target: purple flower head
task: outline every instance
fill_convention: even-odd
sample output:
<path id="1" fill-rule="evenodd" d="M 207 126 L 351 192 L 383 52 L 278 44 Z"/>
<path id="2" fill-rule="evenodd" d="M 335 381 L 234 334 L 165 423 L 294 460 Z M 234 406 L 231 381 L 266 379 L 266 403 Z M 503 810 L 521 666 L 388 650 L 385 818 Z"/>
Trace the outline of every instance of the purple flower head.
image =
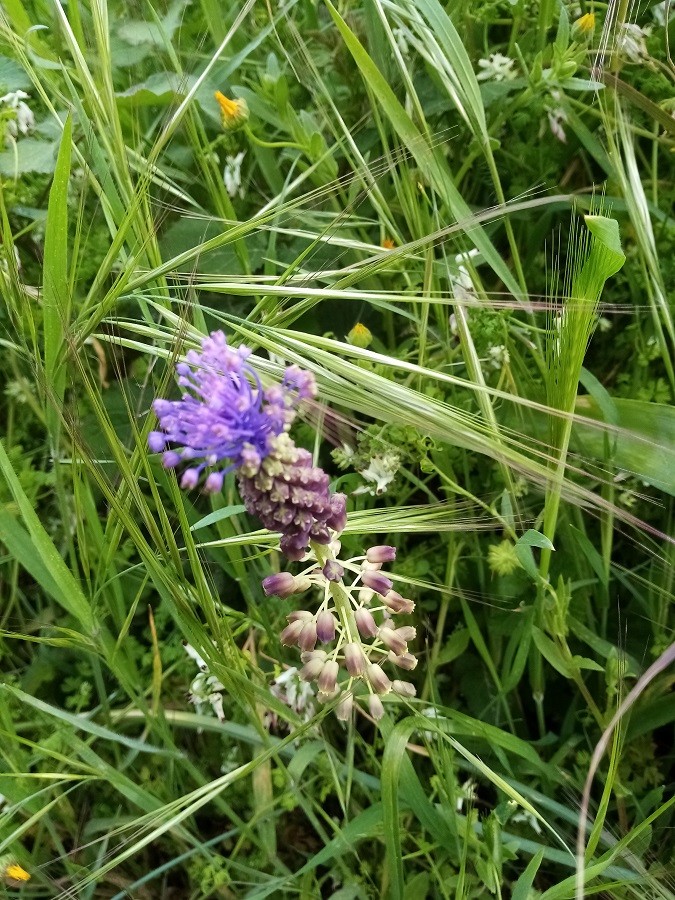
<path id="1" fill-rule="evenodd" d="M 294 366 L 287 369 L 282 383 L 264 391 L 257 374 L 247 361 L 251 351 L 244 347 L 229 347 L 223 331 L 217 331 L 202 340 L 201 353 L 192 349 L 176 367 L 178 385 L 184 390 L 179 401 L 156 399 L 153 405 L 161 430 L 151 432 L 148 439 L 150 451 L 163 453 L 163 463 L 168 469 L 188 461 L 192 464 L 183 474 L 181 486 L 187 488 L 196 487 L 205 468 L 212 468 L 203 489 L 209 493 L 221 491 L 225 473 L 237 469 L 250 476 L 258 472 L 262 462 L 271 452 L 273 439 L 288 429 L 300 401 L 313 396 L 316 390 L 313 375 Z"/>

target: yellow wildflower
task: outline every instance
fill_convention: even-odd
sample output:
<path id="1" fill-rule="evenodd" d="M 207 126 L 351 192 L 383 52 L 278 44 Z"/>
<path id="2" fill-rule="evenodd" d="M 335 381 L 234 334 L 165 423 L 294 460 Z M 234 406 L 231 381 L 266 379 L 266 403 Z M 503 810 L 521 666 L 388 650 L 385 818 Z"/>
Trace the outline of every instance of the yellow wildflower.
<path id="1" fill-rule="evenodd" d="M 32 876 L 18 864 L 12 856 L 7 855 L 0 858 L 0 880 L 12 885 L 18 883 L 27 882 Z"/>
<path id="2" fill-rule="evenodd" d="M 395 242 L 390 238 L 386 238 L 382 241 L 381 245 L 383 249 L 391 250 L 395 248 Z"/>
<path id="3" fill-rule="evenodd" d="M 249 112 L 247 104 L 243 98 L 231 99 L 227 97 L 220 91 L 216 91 L 214 97 L 220 108 L 222 125 L 225 130 L 230 131 L 237 130 L 245 124 L 249 117 Z"/>
<path id="4" fill-rule="evenodd" d="M 578 40 L 592 37 L 595 30 L 595 13 L 587 13 L 579 18 L 573 23 L 572 30 L 573 37 Z"/>

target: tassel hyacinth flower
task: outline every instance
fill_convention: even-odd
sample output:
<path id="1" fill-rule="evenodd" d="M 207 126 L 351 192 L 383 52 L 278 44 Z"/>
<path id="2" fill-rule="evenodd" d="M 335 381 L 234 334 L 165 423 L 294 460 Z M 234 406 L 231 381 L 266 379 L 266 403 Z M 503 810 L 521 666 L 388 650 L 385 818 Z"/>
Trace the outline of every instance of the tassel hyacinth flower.
<path id="1" fill-rule="evenodd" d="M 223 332 L 218 331 L 203 339 L 201 352 L 189 351 L 185 361 L 176 366 L 178 384 L 184 390 L 180 400 L 157 399 L 152 406 L 162 429 L 150 433 L 148 440 L 151 452 L 163 452 L 163 465 L 171 469 L 187 462 L 180 481 L 182 488 L 196 488 L 202 480 L 204 493 L 217 493 L 222 489 L 225 475 L 236 470 L 240 493 L 249 512 L 259 518 L 267 529 L 281 533 L 281 550 L 289 559 L 297 560 L 303 557 L 311 540 L 320 544 L 330 543 L 332 533 L 341 531 L 346 521 L 346 496 L 330 493 L 328 477 L 321 469 L 312 465 L 311 453 L 295 446 L 288 433 L 300 403 L 316 396 L 316 386 L 312 374 L 295 366 L 287 368 L 281 383 L 264 389 L 257 374 L 248 361 L 251 351 L 244 347 L 233 349 L 228 345 Z"/>
<path id="2" fill-rule="evenodd" d="M 320 703 L 337 699 L 336 714 L 342 721 L 351 717 L 355 692 L 360 681 L 367 687 L 367 705 L 372 717 L 379 720 L 385 711 L 379 697 L 392 691 L 408 699 L 416 694 L 413 684 L 388 677 L 381 665 L 388 662 L 404 670 L 414 670 L 417 661 L 406 645 L 416 636 L 413 626 L 397 626 L 393 617 L 413 612 L 414 603 L 396 592 L 381 566 L 396 559 L 394 546 L 374 545 L 362 556 L 340 561 L 338 537 L 347 523 L 346 495 L 330 493 L 328 476 L 312 462 L 311 453 L 295 445 L 289 433 L 300 403 L 317 395 L 313 375 L 295 366 L 288 367 L 280 384 L 264 387 L 249 360 L 251 351 L 244 347 L 231 348 L 220 330 L 202 340 L 201 353 L 192 349 L 176 367 L 178 385 L 184 390 L 179 400 L 156 399 L 153 406 L 161 430 L 151 431 L 148 440 L 150 451 L 161 452 L 166 469 L 184 465 L 180 486 L 189 489 L 201 485 L 206 494 L 221 491 L 226 473 L 235 472 L 240 493 L 248 511 L 259 519 L 267 529 L 280 533 L 280 550 L 290 560 L 308 563 L 298 575 L 284 572 L 268 576 L 262 583 L 265 594 L 284 598 L 313 589 L 319 591 L 320 605 L 316 612 L 302 610 L 291 613 L 280 638 L 283 645 L 299 647 L 304 666 L 299 675 L 306 682 L 316 682 Z"/>

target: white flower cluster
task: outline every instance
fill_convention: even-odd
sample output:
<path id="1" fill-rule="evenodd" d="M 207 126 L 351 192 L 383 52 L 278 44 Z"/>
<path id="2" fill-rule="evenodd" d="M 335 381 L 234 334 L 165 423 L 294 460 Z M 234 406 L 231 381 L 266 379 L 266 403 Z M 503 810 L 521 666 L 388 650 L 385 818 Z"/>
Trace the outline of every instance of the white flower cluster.
<path id="1" fill-rule="evenodd" d="M 228 194 L 232 199 L 237 196 L 244 198 L 244 191 L 241 185 L 241 168 L 245 155 L 245 151 L 241 151 L 234 156 L 229 155 L 226 159 L 226 163 L 223 174 L 224 183 Z"/>
<path id="2" fill-rule="evenodd" d="M 500 53 L 493 53 L 487 58 L 478 60 L 478 65 L 481 70 L 477 76 L 478 81 L 485 81 L 490 80 L 499 82 L 511 80 L 517 77 L 517 73 L 514 69 L 515 61 L 511 58 Z"/>
<path id="3" fill-rule="evenodd" d="M 15 141 L 19 134 L 24 135 L 28 134 L 33 130 L 35 123 L 35 118 L 32 111 L 25 101 L 30 98 L 28 94 L 22 90 L 18 90 L 6 94 L 0 98 L 0 105 L 10 110 L 12 114 L 7 122 L 6 129 L 6 136 Z"/>
<path id="4" fill-rule="evenodd" d="M 649 58 L 649 52 L 646 46 L 646 38 L 651 34 L 651 27 L 647 27 L 641 28 L 638 24 L 625 22 L 620 29 L 617 38 L 617 49 L 622 54 L 630 61 L 634 63 L 640 63 Z"/>
<path id="5" fill-rule="evenodd" d="M 205 661 L 200 655 L 190 644 L 186 643 L 184 647 L 186 652 L 196 663 L 201 671 L 192 681 L 188 695 L 188 699 L 196 708 L 197 712 L 201 714 L 210 708 L 220 722 L 224 722 L 223 697 L 222 693 L 224 687 L 217 677 L 211 674 Z"/>

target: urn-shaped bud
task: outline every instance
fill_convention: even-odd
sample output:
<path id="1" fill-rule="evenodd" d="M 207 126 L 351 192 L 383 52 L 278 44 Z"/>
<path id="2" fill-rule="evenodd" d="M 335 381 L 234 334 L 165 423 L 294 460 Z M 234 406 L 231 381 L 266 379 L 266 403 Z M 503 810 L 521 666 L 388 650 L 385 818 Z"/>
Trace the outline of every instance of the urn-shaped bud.
<path id="1" fill-rule="evenodd" d="M 292 646 L 297 644 L 300 635 L 306 623 L 301 619 L 297 619 L 290 622 L 283 630 L 280 635 L 280 641 L 283 646 Z"/>
<path id="2" fill-rule="evenodd" d="M 402 626 L 396 629 L 396 633 L 399 638 L 407 643 L 408 642 L 413 640 L 416 636 L 416 627 L 407 625 L 406 626 Z"/>
<path id="3" fill-rule="evenodd" d="M 397 631 L 386 626 L 382 626 L 378 632 L 379 639 L 382 640 L 386 647 L 398 657 L 407 651 L 407 643 L 398 635 Z"/>
<path id="4" fill-rule="evenodd" d="M 336 621 L 331 612 L 324 610 L 317 616 L 316 628 L 319 641 L 326 643 L 334 640 L 336 631 Z"/>
<path id="5" fill-rule="evenodd" d="M 392 588 L 392 581 L 379 572 L 373 571 L 364 571 L 361 576 L 363 584 L 377 593 L 383 596 L 387 594 Z"/>
<path id="6" fill-rule="evenodd" d="M 343 692 L 343 693 L 335 709 L 335 714 L 339 721 L 349 721 L 351 718 L 353 710 L 353 695 L 349 692 Z"/>
<path id="7" fill-rule="evenodd" d="M 322 671 L 318 679 L 318 687 L 320 692 L 324 694 L 333 694 L 337 685 L 337 679 L 339 671 L 339 666 L 336 660 L 330 660 L 324 664 Z"/>
<path id="8" fill-rule="evenodd" d="M 375 637 L 378 631 L 377 626 L 373 617 L 369 610 L 362 608 L 360 608 L 355 611 L 354 615 L 358 630 L 362 637 Z"/>
<path id="9" fill-rule="evenodd" d="M 384 707 L 378 695 L 376 694 L 371 694 L 368 701 L 370 714 L 375 721 L 379 721 L 384 715 Z"/>
<path id="10" fill-rule="evenodd" d="M 410 672 L 416 668 L 418 661 L 414 655 L 408 652 L 402 654 L 398 656 L 391 651 L 388 656 L 389 661 L 398 667 Z"/>
<path id="11" fill-rule="evenodd" d="M 311 659 L 304 665 L 299 674 L 300 678 L 305 681 L 310 682 L 318 679 L 321 674 L 325 664 L 324 660 L 318 657 L 315 657 Z"/>
<path id="12" fill-rule="evenodd" d="M 413 601 L 403 597 L 393 589 L 383 596 L 383 602 L 391 612 L 398 614 L 409 614 L 414 611 L 415 605 Z"/>
<path id="13" fill-rule="evenodd" d="M 327 653 L 322 650 L 314 650 L 310 651 L 305 651 L 300 654 L 302 662 L 306 664 L 307 663 L 315 659 L 320 659 L 323 663 L 327 658 Z"/>
<path id="14" fill-rule="evenodd" d="M 304 624 L 299 634 L 297 643 L 301 650 L 308 651 L 313 650 L 317 641 L 317 632 L 315 620 L 311 620 Z"/>
<path id="15" fill-rule="evenodd" d="M 306 624 L 308 622 L 315 617 L 313 615 L 309 610 L 298 610 L 292 612 L 287 615 L 287 620 L 290 622 L 298 621 L 299 620 Z"/>
<path id="16" fill-rule="evenodd" d="M 374 691 L 379 694 L 387 694 L 391 689 L 391 682 L 379 665 L 375 663 L 367 665 L 366 675 Z"/>
<path id="17" fill-rule="evenodd" d="M 333 690 L 329 692 L 318 691 L 316 698 L 319 703 L 324 704 L 329 702 L 335 699 L 340 693 L 340 687 L 336 684 Z"/>
<path id="18" fill-rule="evenodd" d="M 380 564 L 394 561 L 396 557 L 396 548 L 388 545 L 376 545 L 368 549 L 366 553 L 366 560 L 370 563 L 378 563 Z"/>
<path id="19" fill-rule="evenodd" d="M 412 698 L 416 696 L 416 688 L 412 683 L 395 679 L 392 683 L 392 690 L 396 693 L 406 698 Z"/>
<path id="20" fill-rule="evenodd" d="M 366 661 L 361 645 L 357 642 L 350 642 L 345 645 L 343 649 L 345 665 L 349 674 L 353 677 L 359 677 L 364 674 Z"/>
<path id="21" fill-rule="evenodd" d="M 281 572 L 270 575 L 263 579 L 262 584 L 263 589 L 266 596 L 277 596 L 281 598 L 285 598 L 291 596 L 296 590 L 296 578 L 289 572 Z"/>

